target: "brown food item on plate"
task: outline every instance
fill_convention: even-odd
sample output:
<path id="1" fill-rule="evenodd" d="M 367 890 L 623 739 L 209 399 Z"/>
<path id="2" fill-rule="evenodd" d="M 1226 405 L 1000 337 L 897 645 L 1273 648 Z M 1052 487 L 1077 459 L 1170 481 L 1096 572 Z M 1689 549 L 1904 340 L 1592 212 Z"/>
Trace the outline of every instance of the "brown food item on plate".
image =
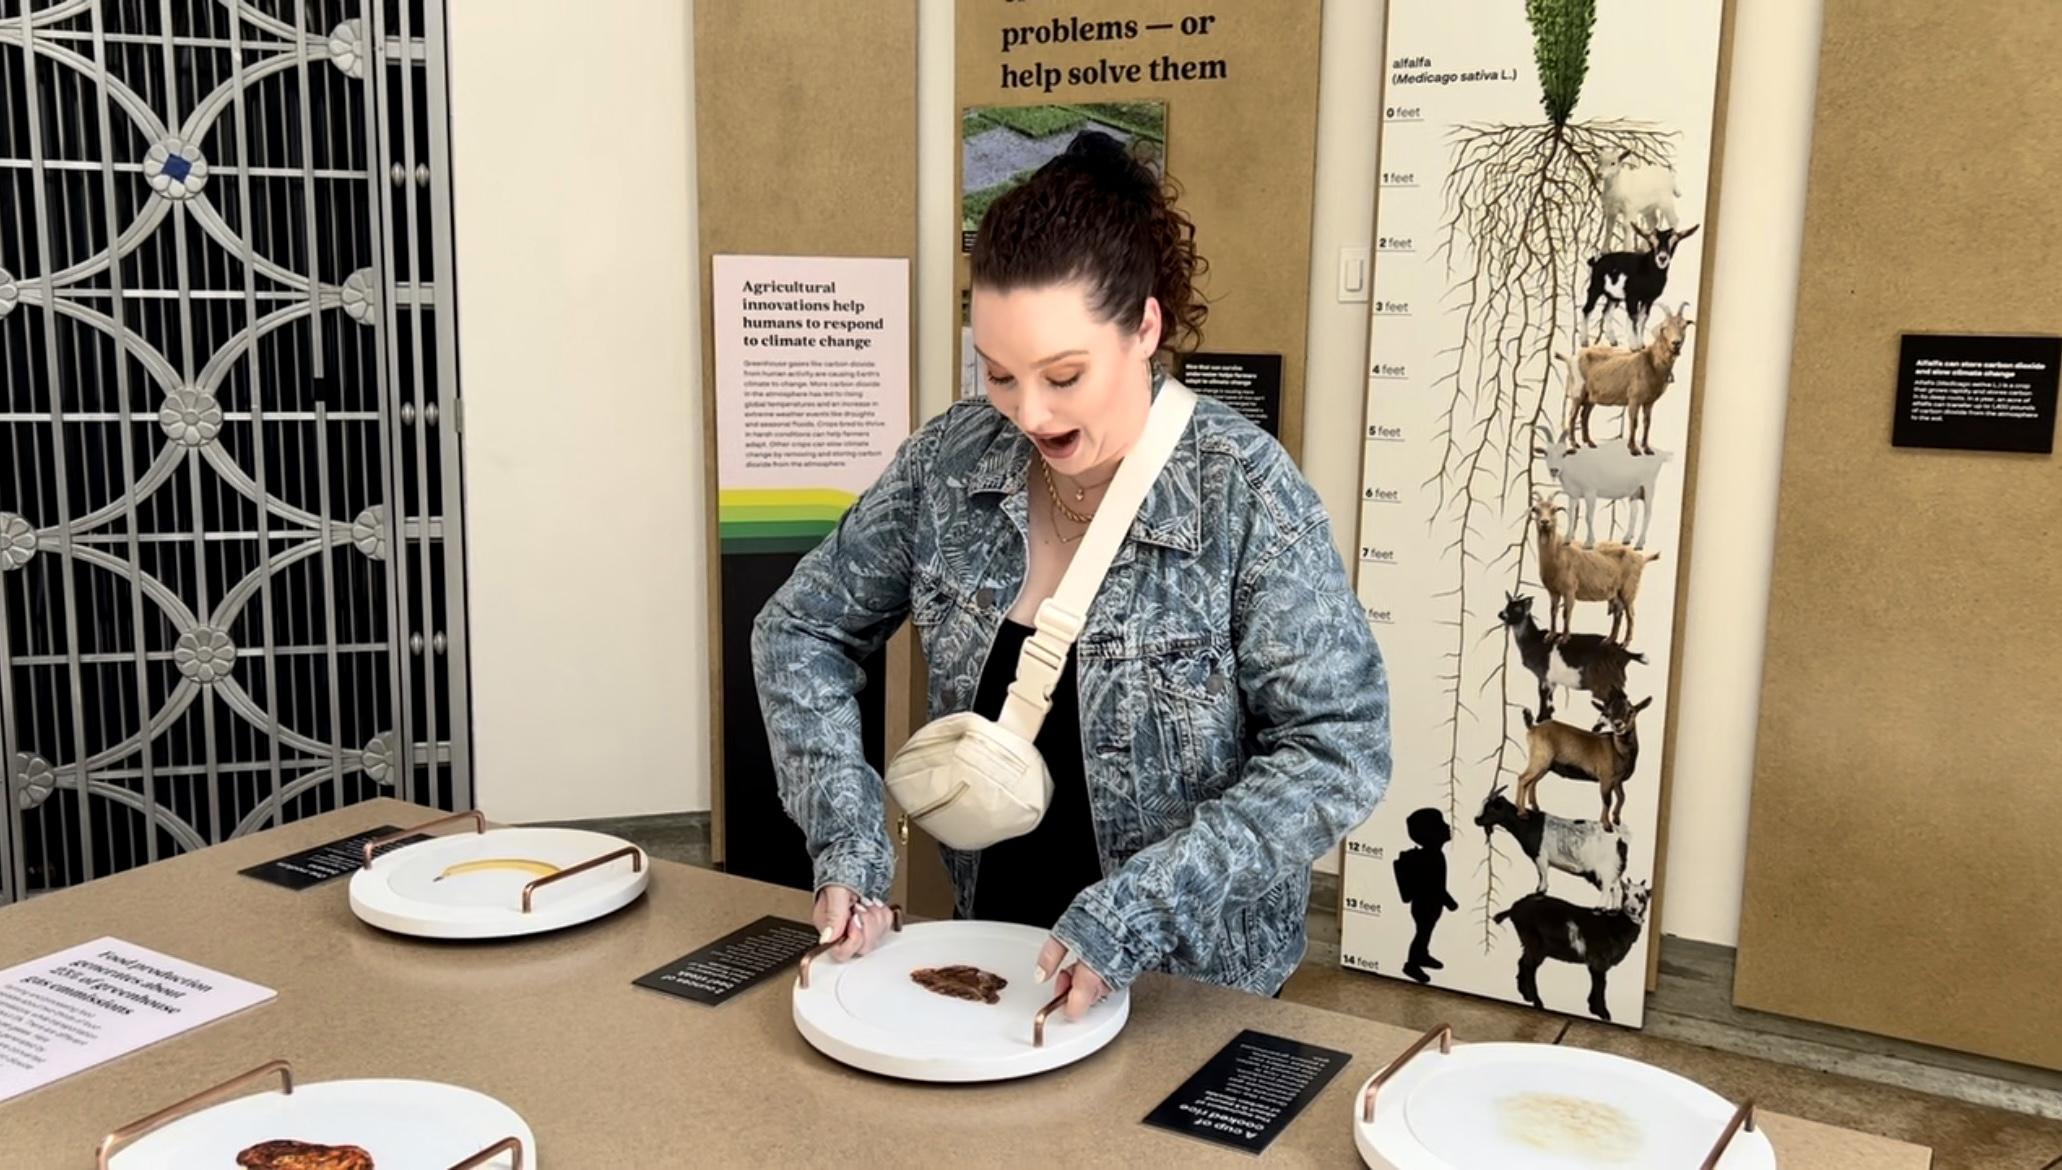
<path id="1" fill-rule="evenodd" d="M 290 1140 L 273 1140 L 249 1147 L 237 1155 L 237 1165 L 245 1170 L 374 1170 L 373 1158 L 364 1150 L 355 1146 L 330 1146 Z"/>
<path id="2" fill-rule="evenodd" d="M 999 1002 L 999 994 L 1008 984 L 1004 978 L 969 965 L 955 965 L 937 968 L 921 968 L 911 972 L 912 981 L 937 994 L 993 1005 Z"/>

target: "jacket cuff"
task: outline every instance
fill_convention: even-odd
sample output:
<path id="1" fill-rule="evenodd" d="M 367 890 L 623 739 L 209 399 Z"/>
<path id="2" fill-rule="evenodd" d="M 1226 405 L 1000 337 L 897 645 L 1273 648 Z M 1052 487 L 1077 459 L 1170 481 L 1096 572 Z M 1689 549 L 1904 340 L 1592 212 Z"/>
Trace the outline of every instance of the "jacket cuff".
<path id="1" fill-rule="evenodd" d="M 1144 941 L 1109 908 L 1093 897 L 1092 887 L 1082 893 L 1062 916 L 1052 931 L 1055 938 L 1075 951 L 1080 961 L 1100 976 L 1111 991 L 1122 991 L 1129 987 L 1143 971 L 1159 960 Z"/>
<path id="2" fill-rule="evenodd" d="M 886 900 L 892 892 L 895 864 L 895 854 L 882 841 L 861 839 L 841 841 L 827 848 L 814 859 L 814 892 L 820 892 L 825 886 L 836 885 L 847 887 L 862 896 Z"/>

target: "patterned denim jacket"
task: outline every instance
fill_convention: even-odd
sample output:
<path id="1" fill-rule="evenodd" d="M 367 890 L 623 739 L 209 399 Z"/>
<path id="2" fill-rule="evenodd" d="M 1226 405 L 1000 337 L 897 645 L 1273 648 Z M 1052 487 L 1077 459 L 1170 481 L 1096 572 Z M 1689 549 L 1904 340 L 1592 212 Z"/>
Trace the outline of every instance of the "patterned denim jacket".
<path id="1" fill-rule="evenodd" d="M 1334 546 L 1323 504 L 1278 443 L 1229 409 L 1205 399 L 1136 518 L 1075 646 L 1085 772 L 1104 877 L 1075 900 L 1053 931 L 1117 989 L 1151 969 L 1272 994 L 1294 970 L 1304 953 L 1310 866 L 1373 810 L 1389 782 L 1390 734 L 1385 668 Z M 1029 440 L 985 400 L 964 400 L 922 428 L 757 617 L 752 655 L 782 802 L 806 835 L 818 881 L 885 897 L 895 872 L 880 778 L 864 761 L 858 701 L 862 661 L 910 617 L 919 629 L 929 667 L 931 718 L 970 709 L 991 645 L 1026 576 Z M 962 916 L 971 908 L 980 855 L 945 851 Z"/>

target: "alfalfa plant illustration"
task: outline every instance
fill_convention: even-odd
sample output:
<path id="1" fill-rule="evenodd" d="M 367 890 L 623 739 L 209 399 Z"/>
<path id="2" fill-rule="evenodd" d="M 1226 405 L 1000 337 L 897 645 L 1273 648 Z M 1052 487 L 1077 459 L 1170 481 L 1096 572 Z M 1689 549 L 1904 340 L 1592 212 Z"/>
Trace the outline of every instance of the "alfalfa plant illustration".
<path id="1" fill-rule="evenodd" d="M 1621 157 L 1671 166 L 1674 134 L 1649 123 L 1625 120 L 1575 121 L 1588 72 L 1597 0 L 1526 0 L 1546 121 L 1520 124 L 1472 124 L 1455 127 L 1435 254 L 1444 258 L 1451 285 L 1448 311 L 1464 321 L 1459 343 L 1441 352 L 1435 388 L 1448 394 L 1440 425 L 1442 448 L 1438 469 L 1426 482 L 1434 500 L 1428 527 L 1453 533 L 1442 553 L 1454 584 L 1436 596 L 1451 606 L 1452 647 L 1440 676 L 1451 703 L 1447 732 L 1446 780 L 1449 818 L 1462 815 L 1464 776 L 1478 795 L 1516 771 L 1523 756 L 1510 688 L 1510 648 L 1493 613 L 1505 589 L 1524 590 L 1530 529 L 1525 520 L 1534 492 L 1550 490 L 1551 482 L 1537 477 L 1532 452 L 1535 425 L 1560 418 L 1559 373 L 1552 354 L 1575 343 L 1577 299 L 1586 288 L 1589 259 L 1608 246 L 1600 185 L 1605 167 Z M 1494 847 L 1488 856 L 1481 914 L 1485 952 L 1495 944 L 1492 916 L 1499 898 Z M 1496 710 L 1478 714 L 1468 702 L 1495 691 Z M 1476 759 L 1470 753 L 1490 734 L 1495 748 Z"/>

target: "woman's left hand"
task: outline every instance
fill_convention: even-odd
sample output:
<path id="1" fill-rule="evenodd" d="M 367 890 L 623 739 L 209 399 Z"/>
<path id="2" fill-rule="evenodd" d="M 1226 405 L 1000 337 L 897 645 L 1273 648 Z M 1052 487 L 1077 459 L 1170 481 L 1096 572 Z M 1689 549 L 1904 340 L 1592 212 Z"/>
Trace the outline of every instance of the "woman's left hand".
<path id="1" fill-rule="evenodd" d="M 1066 995 L 1064 1011 L 1068 1020 L 1079 1020 L 1093 1007 L 1109 994 L 1109 989 L 1103 978 L 1084 963 L 1078 961 L 1062 970 L 1055 970 L 1068 954 L 1068 948 L 1056 938 L 1049 938 L 1039 955 L 1036 967 L 1039 982 L 1053 981 L 1056 996 Z"/>

